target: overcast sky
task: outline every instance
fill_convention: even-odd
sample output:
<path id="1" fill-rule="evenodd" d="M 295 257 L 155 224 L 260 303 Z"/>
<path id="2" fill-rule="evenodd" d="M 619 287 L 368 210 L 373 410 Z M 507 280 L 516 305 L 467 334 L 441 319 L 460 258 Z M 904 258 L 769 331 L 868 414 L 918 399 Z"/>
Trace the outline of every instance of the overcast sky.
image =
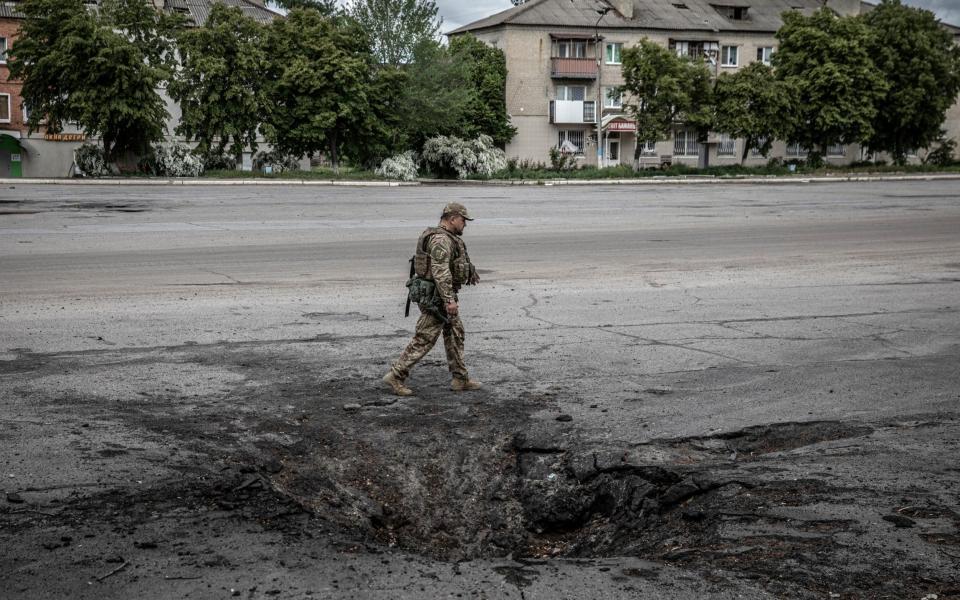
<path id="1" fill-rule="evenodd" d="M 438 7 L 439 13 L 443 20 L 442 32 L 450 31 L 464 25 L 481 19 L 511 7 L 511 0 L 434 0 Z M 933 11 L 940 20 L 960 27 L 960 0 L 901 0 L 906 4 L 923 8 Z M 348 0 L 338 0 L 340 5 L 349 4 Z M 875 4 L 881 0 L 874 0 Z"/>
<path id="2" fill-rule="evenodd" d="M 511 7 L 511 0 L 435 0 L 443 21 L 442 31 L 448 31 Z M 960 25 L 960 0 L 903 0 L 904 4 L 925 8 L 932 11 L 943 21 L 956 25 Z"/>

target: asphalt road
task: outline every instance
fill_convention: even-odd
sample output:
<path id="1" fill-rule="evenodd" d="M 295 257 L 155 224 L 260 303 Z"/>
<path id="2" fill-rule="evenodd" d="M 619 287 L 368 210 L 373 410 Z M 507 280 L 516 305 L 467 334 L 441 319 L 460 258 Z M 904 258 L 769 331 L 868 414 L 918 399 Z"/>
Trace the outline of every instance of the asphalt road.
<path id="1" fill-rule="evenodd" d="M 459 594 L 493 598 L 696 597 L 882 597 L 960 597 L 957 449 L 960 438 L 960 186 L 954 181 L 646 187 L 176 188 L 21 186 L 0 191 L 0 487 L 17 501 L 0 504 L 0 541 L 16 549 L 0 556 L 0 583 L 16 597 L 227 597 L 234 588 L 245 597 L 439 598 Z M 452 395 L 438 349 L 410 377 L 418 396 L 395 403 L 377 384 L 415 324 L 402 316 L 407 261 L 417 235 L 451 199 L 464 202 L 476 217 L 463 235 L 483 281 L 461 294 L 470 370 L 487 388 L 474 396 Z M 210 495 L 199 495 L 190 514 L 160 493 L 174 482 L 215 480 L 220 472 L 239 476 L 233 494 L 260 488 L 259 497 L 217 501 L 220 511 L 287 501 L 308 510 L 305 522 L 279 524 L 255 511 L 224 521 L 216 543 L 205 532 Z M 576 465 L 586 455 L 594 470 L 582 477 Z M 154 512 L 135 516 L 133 497 Z M 491 468 L 508 454 L 516 469 Z M 194 560 L 202 545 L 216 560 Z M 53 568 L 64 573 L 61 583 L 44 576 Z M 557 506 L 582 505 L 571 517 Z M 499 492 L 483 487 L 504 478 Z"/>

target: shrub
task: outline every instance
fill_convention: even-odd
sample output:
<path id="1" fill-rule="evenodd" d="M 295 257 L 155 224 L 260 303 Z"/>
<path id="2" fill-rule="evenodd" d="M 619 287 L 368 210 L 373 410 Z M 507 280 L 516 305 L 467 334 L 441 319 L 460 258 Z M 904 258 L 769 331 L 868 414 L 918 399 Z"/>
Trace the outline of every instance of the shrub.
<path id="1" fill-rule="evenodd" d="M 156 158 L 156 170 L 158 175 L 172 177 L 198 177 L 204 172 L 203 159 L 193 153 L 189 147 L 183 144 L 174 142 L 170 144 L 161 144 L 154 147 L 154 154 Z"/>
<path id="2" fill-rule="evenodd" d="M 938 140 L 939 144 L 937 148 L 929 152 L 923 159 L 923 163 L 938 166 L 948 166 L 952 164 L 954 160 L 954 153 L 958 145 L 956 140 L 952 138 L 946 138 L 944 131 Z"/>
<path id="3" fill-rule="evenodd" d="M 385 159 L 375 171 L 376 175 L 390 179 L 395 179 L 405 181 L 411 181 L 416 179 L 418 174 L 417 161 L 416 154 L 412 151 L 407 151 L 400 154 Z"/>
<path id="4" fill-rule="evenodd" d="M 204 168 L 204 171 L 217 170 L 235 170 L 237 167 L 237 161 L 235 157 L 224 154 L 218 154 L 211 152 L 209 152 L 201 156 Z"/>
<path id="5" fill-rule="evenodd" d="M 422 156 L 428 168 L 440 177 L 454 177 L 464 179 L 472 175 L 489 177 L 507 167 L 505 152 L 494 146 L 492 138 L 486 135 L 481 135 L 473 140 L 466 140 L 453 136 L 438 136 L 428 139 L 424 144 Z"/>
<path id="6" fill-rule="evenodd" d="M 288 154 L 282 154 L 273 149 L 270 152 L 258 152 L 253 158 L 253 168 L 257 171 L 264 171 L 269 165 L 273 173 L 281 173 L 289 171 L 294 171 L 299 169 L 299 158 Z"/>
<path id="7" fill-rule="evenodd" d="M 74 160 L 78 168 L 84 176 L 93 177 L 99 177 L 108 174 L 109 170 L 106 161 L 104 151 L 99 145 L 85 143 L 74 151 Z"/>
<path id="8" fill-rule="evenodd" d="M 570 170 L 576 168 L 576 156 L 570 153 L 562 152 L 557 147 L 551 147 L 549 150 L 549 157 L 551 165 L 551 170 L 560 171 Z"/>

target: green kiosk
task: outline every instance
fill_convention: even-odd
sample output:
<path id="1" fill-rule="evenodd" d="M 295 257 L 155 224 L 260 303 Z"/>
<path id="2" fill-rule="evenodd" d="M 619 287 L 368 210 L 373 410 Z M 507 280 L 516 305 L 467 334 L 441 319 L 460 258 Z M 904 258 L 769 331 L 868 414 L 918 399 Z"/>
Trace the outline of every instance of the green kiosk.
<path id="1" fill-rule="evenodd" d="M 5 132 L 0 132 L 0 178 L 18 178 L 22 177 L 22 159 L 24 150 L 22 148 L 19 139 Z"/>

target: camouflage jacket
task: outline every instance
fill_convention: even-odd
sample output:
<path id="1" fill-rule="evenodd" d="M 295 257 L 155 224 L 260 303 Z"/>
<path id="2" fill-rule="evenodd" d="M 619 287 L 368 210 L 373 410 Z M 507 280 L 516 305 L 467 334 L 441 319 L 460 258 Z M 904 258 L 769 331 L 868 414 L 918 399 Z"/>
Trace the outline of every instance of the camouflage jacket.
<path id="1" fill-rule="evenodd" d="M 445 303 L 456 301 L 456 294 L 462 285 L 469 281 L 471 267 L 465 244 L 459 236 L 439 228 L 429 228 L 421 235 L 418 245 L 417 275 L 434 282 L 440 299 Z"/>

